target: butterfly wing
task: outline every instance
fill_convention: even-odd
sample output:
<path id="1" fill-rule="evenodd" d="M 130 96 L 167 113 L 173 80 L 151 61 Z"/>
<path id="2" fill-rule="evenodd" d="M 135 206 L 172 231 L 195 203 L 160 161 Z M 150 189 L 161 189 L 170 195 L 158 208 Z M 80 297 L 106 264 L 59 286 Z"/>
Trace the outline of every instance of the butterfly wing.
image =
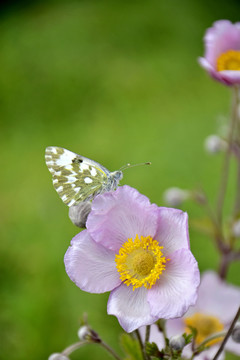
<path id="1" fill-rule="evenodd" d="M 81 202 L 92 199 L 96 195 L 102 192 L 102 191 L 107 185 L 109 177 L 109 171 L 98 163 L 94 161 L 62 148 L 61 147 L 46 147 L 45 158 L 47 166 L 53 177 L 53 184 L 60 197 L 65 204 L 69 206 L 76 205 Z"/>

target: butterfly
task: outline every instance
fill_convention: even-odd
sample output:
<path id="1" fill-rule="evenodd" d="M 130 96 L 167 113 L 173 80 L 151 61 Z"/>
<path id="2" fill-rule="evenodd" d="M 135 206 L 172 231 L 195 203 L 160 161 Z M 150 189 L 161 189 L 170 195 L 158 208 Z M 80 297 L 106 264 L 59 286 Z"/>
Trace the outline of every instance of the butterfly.
<path id="1" fill-rule="evenodd" d="M 111 172 L 100 164 L 92 160 L 65 149 L 60 147 L 51 146 L 46 148 L 45 157 L 46 164 L 52 176 L 53 185 L 63 202 L 70 207 L 84 201 L 91 200 L 99 194 L 113 190 L 117 187 L 120 180 L 122 179 L 123 175 L 122 170 Z"/>

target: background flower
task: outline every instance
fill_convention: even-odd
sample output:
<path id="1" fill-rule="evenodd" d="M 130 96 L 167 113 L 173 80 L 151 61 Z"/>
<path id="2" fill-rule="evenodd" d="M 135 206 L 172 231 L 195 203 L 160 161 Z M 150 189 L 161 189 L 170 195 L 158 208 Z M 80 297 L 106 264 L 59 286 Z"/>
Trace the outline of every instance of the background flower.
<path id="1" fill-rule="evenodd" d="M 190 250 L 189 243 L 187 214 L 179 210 L 166 208 L 159 208 L 154 204 L 150 204 L 148 198 L 140 194 L 137 190 L 125 185 L 114 191 L 97 196 L 92 203 L 92 208 L 87 221 L 87 230 L 83 231 L 73 239 L 64 259 L 67 272 L 69 276 L 82 290 L 94 293 L 111 292 L 108 302 L 107 312 L 118 318 L 120 324 L 128 333 L 144 325 L 152 324 L 159 318 L 172 318 L 182 316 L 190 306 L 195 304 L 197 297 L 197 290 L 199 283 L 199 272 L 197 264 Z"/>
<path id="2" fill-rule="evenodd" d="M 220 279 L 216 273 L 212 271 L 207 271 L 202 275 L 198 298 L 195 306 L 190 308 L 184 317 L 167 321 L 166 326 L 167 334 L 169 337 L 181 334 L 188 331 L 187 326 L 188 324 L 198 329 L 198 336 L 196 340 L 197 345 L 213 333 L 227 330 L 237 311 L 240 301 L 240 288 L 226 283 Z M 221 338 L 220 340 L 214 343 L 209 343 L 209 349 L 199 354 L 195 359 L 202 360 L 211 360 L 218 350 Z M 160 349 L 164 346 L 164 341 L 156 326 L 154 325 L 151 332 L 150 341 L 153 341 L 157 343 Z M 235 343 L 232 339 L 229 339 L 224 350 L 240 355 L 240 344 Z M 191 344 L 184 348 L 183 355 L 187 356 L 191 356 Z M 223 359 L 225 355 L 222 352 L 220 359 Z"/>
<path id="3" fill-rule="evenodd" d="M 199 57 L 199 62 L 203 68 L 205 68 L 212 77 L 227 85 L 240 84 L 240 23 L 233 24 L 227 20 L 219 20 L 214 23 L 212 27 L 207 30 L 204 38 L 205 46 L 205 56 L 200 58 Z"/>

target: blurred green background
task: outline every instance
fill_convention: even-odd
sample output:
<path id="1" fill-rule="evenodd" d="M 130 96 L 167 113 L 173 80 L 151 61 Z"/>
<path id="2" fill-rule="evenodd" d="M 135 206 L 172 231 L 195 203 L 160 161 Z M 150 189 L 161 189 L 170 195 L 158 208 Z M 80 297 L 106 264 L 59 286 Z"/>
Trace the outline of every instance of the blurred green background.
<path id="1" fill-rule="evenodd" d="M 138 167 L 127 170 L 121 183 L 133 186 L 159 205 L 163 205 L 162 194 L 167 187 L 178 186 L 187 189 L 202 185 L 213 204 L 218 187 L 222 156 L 213 157 L 206 154 L 202 146 L 206 136 L 217 131 L 219 121 L 229 115 L 231 90 L 207 77 L 197 63 L 197 57 L 203 54 L 203 37 L 205 30 L 213 21 L 224 18 L 239 22 L 240 1 L 181 0 L 121 1 L 58 1 L 6 2 L 0 9 L 0 44 L 1 198 L 0 216 L 1 228 L 0 258 L 1 294 L 0 359 L 25 360 L 43 360 L 56 351 L 60 351 L 78 339 L 76 335 L 83 312 L 87 312 L 91 326 L 119 352 L 118 337 L 122 331 L 115 317 L 106 315 L 107 294 L 93 295 L 82 292 L 72 283 L 65 273 L 63 257 L 71 239 L 79 230 L 68 220 L 68 209 L 58 197 L 52 186 L 51 178 L 44 161 L 45 147 L 50 145 L 61 146 L 100 162 L 113 172 L 126 163 L 153 162 L 151 167 Z M 217 269 L 218 257 L 209 237 L 201 235 L 190 225 L 191 247 L 201 269 Z M 77 351 L 71 359 L 111 359 L 104 351 L 93 345 Z M 202 216 L 203 211 L 189 201 L 183 208 L 189 212 L 190 220 Z M 232 264 L 227 279 L 240 286 L 239 264 Z M 233 171 L 228 192 L 227 207 L 231 208 L 235 187 Z M 227 359 L 238 359 L 228 354 Z"/>

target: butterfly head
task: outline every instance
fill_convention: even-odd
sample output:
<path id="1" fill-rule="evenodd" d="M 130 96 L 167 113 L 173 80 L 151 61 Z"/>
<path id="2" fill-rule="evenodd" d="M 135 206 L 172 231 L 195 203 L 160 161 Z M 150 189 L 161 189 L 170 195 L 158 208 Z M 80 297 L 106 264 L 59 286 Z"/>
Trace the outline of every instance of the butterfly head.
<path id="1" fill-rule="evenodd" d="M 111 171 L 111 176 L 113 184 L 113 188 L 116 188 L 118 185 L 119 181 L 123 178 L 123 174 L 122 171 L 118 171 L 120 170 L 112 172 Z"/>

